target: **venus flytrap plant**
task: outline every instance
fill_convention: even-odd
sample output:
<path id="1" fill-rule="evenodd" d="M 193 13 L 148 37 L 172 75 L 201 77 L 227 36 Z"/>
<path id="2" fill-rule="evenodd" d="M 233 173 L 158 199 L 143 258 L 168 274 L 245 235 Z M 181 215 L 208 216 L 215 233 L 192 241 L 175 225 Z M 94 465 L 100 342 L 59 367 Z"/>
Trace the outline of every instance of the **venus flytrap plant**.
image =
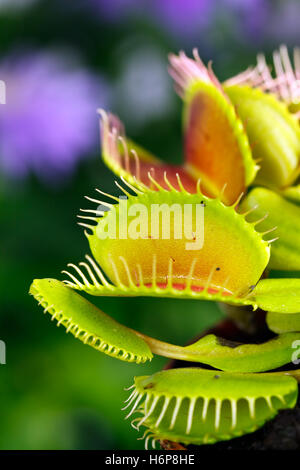
<path id="1" fill-rule="evenodd" d="M 104 161 L 118 176 L 122 176 L 130 183 L 134 185 L 137 180 L 153 188 L 148 176 L 148 171 L 165 189 L 169 188 L 163 178 L 165 172 L 172 185 L 178 188 L 177 173 L 186 189 L 196 193 L 196 184 L 200 177 L 203 193 L 211 197 L 220 197 L 227 204 L 232 204 L 249 186 L 261 185 L 281 194 L 291 202 L 299 204 L 300 198 L 299 186 L 292 186 L 299 176 L 300 166 L 300 127 L 299 123 L 300 71 L 300 50 L 295 48 L 293 65 L 285 46 L 281 46 L 280 50 L 274 52 L 275 78 L 271 73 L 264 57 L 259 54 L 257 66 L 227 80 L 222 85 L 213 73 L 211 66 L 205 67 L 198 54 L 197 49 L 193 51 L 194 58 L 190 59 L 182 52 L 177 56 L 171 54 L 169 70 L 175 82 L 175 89 L 183 100 L 184 163 L 180 166 L 168 165 L 129 141 L 127 146 L 123 126 L 117 118 L 100 111 L 102 123 L 102 153 Z M 282 256 L 279 263 L 274 249 L 274 269 L 290 270 L 289 260 L 292 254 L 286 260 Z M 289 231 L 283 230 L 277 245 L 278 251 L 285 242 L 286 233 L 297 241 L 297 227 Z M 272 216 L 273 208 L 265 199 L 264 209 Z M 293 252 L 299 254 L 299 248 L 294 245 Z M 287 219 L 286 224 L 293 224 Z M 256 207 L 256 203 L 250 207 Z"/>
<path id="2" fill-rule="evenodd" d="M 195 51 L 193 61 L 182 54 L 170 57 L 171 73 L 175 80 L 177 90 L 184 100 L 184 133 L 185 163 L 180 166 L 166 165 L 127 139 L 120 121 L 114 116 L 101 111 L 101 131 L 104 161 L 123 180 L 123 185 L 116 183 L 123 193 L 123 199 L 98 191 L 103 197 L 89 198 L 97 207 L 84 210 L 81 216 L 92 254 L 78 265 L 70 264 L 63 283 L 53 279 L 34 280 L 30 292 L 52 318 L 83 342 L 102 352 L 124 361 L 142 363 L 152 359 L 154 354 L 195 363 L 195 368 L 178 369 L 159 372 L 150 377 L 137 377 L 125 406 L 129 416 L 140 415 L 132 421 L 135 428 L 146 427 L 146 441 L 166 439 L 185 444 L 204 444 L 232 438 L 254 431 L 276 415 L 279 410 L 294 407 L 297 399 L 300 372 L 289 368 L 294 352 L 293 345 L 300 340 L 300 279 L 264 279 L 265 271 L 271 268 L 298 270 L 300 265 L 297 229 L 299 222 L 299 193 L 297 187 L 286 188 L 296 177 L 300 145 L 299 123 L 290 102 L 283 103 L 283 94 L 270 94 L 275 86 L 265 87 L 266 93 L 257 89 L 260 82 L 249 82 L 249 71 L 222 84 L 217 80 L 210 66 L 206 68 Z M 244 307 L 265 310 L 268 328 L 276 334 L 270 340 L 260 344 L 241 344 L 228 341 L 211 334 L 185 347 L 167 343 L 121 325 L 79 295 L 79 291 L 98 296 L 148 296 L 217 301 L 242 311 Z M 280 84 L 288 82 L 285 48 L 279 56 L 287 71 L 280 77 Z M 242 198 L 249 184 L 263 184 L 269 188 L 256 188 Z M 260 153 L 254 156 L 253 141 L 257 137 L 261 138 Z M 278 122 L 278 133 L 270 132 L 275 118 Z M 248 113 L 251 117 L 251 130 L 245 122 Z M 273 371 L 283 365 L 286 370 L 278 372 Z M 205 370 L 202 365 L 208 365 L 216 370 Z M 268 146 L 262 132 L 268 135 Z M 256 157 L 261 159 L 259 169 Z"/>

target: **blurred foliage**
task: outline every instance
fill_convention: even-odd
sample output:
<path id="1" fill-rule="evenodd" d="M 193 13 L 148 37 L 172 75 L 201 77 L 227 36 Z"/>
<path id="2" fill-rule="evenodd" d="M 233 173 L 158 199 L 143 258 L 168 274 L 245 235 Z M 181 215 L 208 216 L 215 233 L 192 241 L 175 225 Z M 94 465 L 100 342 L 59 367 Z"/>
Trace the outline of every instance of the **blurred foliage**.
<path id="1" fill-rule="evenodd" d="M 95 186 L 118 195 L 114 183 L 114 177 L 104 166 L 100 158 L 99 148 L 95 147 L 94 154 L 86 156 L 73 174 L 61 185 L 45 186 L 32 175 L 27 181 L 0 180 L 1 259 L 0 270 L 0 338 L 5 341 L 7 349 L 7 365 L 1 365 L 0 449 L 130 449 L 143 447 L 143 441 L 136 441 L 138 435 L 124 419 L 124 413 L 120 409 L 127 394 L 122 388 L 131 385 L 134 375 L 150 374 L 164 366 L 165 361 L 156 357 L 152 363 L 138 366 L 119 362 L 85 346 L 47 320 L 27 293 L 32 279 L 46 277 L 62 278 L 60 272 L 68 262 L 79 262 L 88 251 L 88 245 L 81 228 L 76 225 L 76 215 L 81 207 L 89 207 L 84 195 L 92 196 Z M 148 19 L 147 12 L 111 23 L 78 2 L 65 0 L 61 1 L 38 1 L 28 9 L 0 10 L 0 53 L 2 58 L 15 48 L 35 47 L 41 49 L 70 47 L 79 53 L 84 65 L 94 72 L 103 74 L 113 86 L 117 84 L 127 54 L 141 44 L 156 49 L 165 58 L 167 70 L 167 53 L 186 46 L 181 41 Z M 127 325 L 164 340 L 183 344 L 221 317 L 218 306 L 208 303 L 153 299 L 96 299 L 95 303 L 106 312 Z M 279 44 L 268 37 L 261 37 L 259 44 L 253 39 L 236 36 L 229 12 L 207 26 L 205 31 L 190 48 L 197 47 L 204 60 L 214 59 L 216 73 L 223 79 L 254 63 L 257 50 L 264 48 L 268 53 Z M 181 156 L 181 129 L 180 100 L 174 94 L 172 113 L 151 119 L 141 127 L 129 126 L 128 133 L 145 147 L 168 160 L 179 161 Z M 112 110 L 118 113 L 120 109 L 116 100 L 112 104 Z M 121 118 L 127 123 L 126 109 L 121 108 Z"/>

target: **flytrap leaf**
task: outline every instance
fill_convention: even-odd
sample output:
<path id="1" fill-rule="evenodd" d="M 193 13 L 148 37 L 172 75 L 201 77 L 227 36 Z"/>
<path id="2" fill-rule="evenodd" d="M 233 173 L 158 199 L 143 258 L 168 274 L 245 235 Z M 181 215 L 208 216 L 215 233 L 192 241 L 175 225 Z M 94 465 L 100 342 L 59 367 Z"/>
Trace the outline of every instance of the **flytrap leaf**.
<path id="1" fill-rule="evenodd" d="M 142 363 L 152 359 L 152 354 L 147 344 L 128 328 L 120 324 L 68 287 L 59 281 L 54 279 L 35 279 L 30 288 L 30 292 L 44 309 L 44 313 L 48 313 L 52 316 L 52 320 L 56 320 L 58 326 L 62 325 L 79 340 L 108 355 L 127 362 L 131 362 Z"/>
<path id="2" fill-rule="evenodd" d="M 300 312 L 291 314 L 285 313 L 268 312 L 266 319 L 267 324 L 270 330 L 276 333 L 296 332 L 294 331 L 300 332 Z M 298 333 L 299 337 L 298 339 L 300 340 L 300 333 Z M 299 344 L 300 346 L 300 341 Z"/>
<path id="3" fill-rule="evenodd" d="M 86 233 L 92 253 L 104 272 L 105 277 L 93 260 L 88 258 L 93 270 L 91 277 L 91 268 L 84 263 L 85 273 L 78 267 L 71 265 L 77 272 L 77 277 L 68 272 L 71 281 L 67 283 L 72 287 L 96 295 L 143 295 L 186 298 L 190 297 L 211 299 L 241 304 L 252 304 L 242 297 L 247 294 L 258 281 L 269 260 L 269 245 L 255 229 L 255 224 L 248 224 L 243 216 L 237 213 L 233 206 L 226 206 L 218 199 L 210 199 L 199 193 L 193 195 L 183 190 L 179 192 L 172 188 L 165 190 L 140 192 L 136 197 L 128 194 L 128 198 L 119 204 L 111 205 L 101 218 L 95 217 L 96 226 L 90 225 L 91 234 Z"/>
<path id="4" fill-rule="evenodd" d="M 227 80 L 225 85 L 247 85 L 254 88 L 258 88 L 264 92 L 270 93 L 278 99 L 286 104 L 291 112 L 296 114 L 299 119 L 300 103 L 300 49 L 296 47 L 293 52 L 293 58 L 290 58 L 287 46 L 282 44 L 279 49 L 273 52 L 273 64 L 272 71 L 263 54 L 258 54 L 256 67 L 251 67 L 239 74 Z"/>
<path id="5" fill-rule="evenodd" d="M 296 271 L 300 271 L 300 207 L 281 196 L 265 188 L 255 188 L 246 196 L 240 207 L 241 212 L 246 212 L 256 207 L 255 216 L 261 217 L 268 212 L 268 217 L 257 226 L 257 230 L 265 232 L 277 226 L 271 237 L 279 237 L 272 246 L 270 262 L 268 268 L 270 269 Z M 250 223 L 254 218 L 254 214 L 249 214 L 247 219 Z"/>
<path id="6" fill-rule="evenodd" d="M 126 138 L 123 126 L 117 117 L 99 110 L 101 118 L 101 134 L 102 156 L 104 161 L 114 173 L 123 178 L 131 184 L 142 183 L 148 187 L 153 188 L 149 172 L 163 188 L 168 189 L 164 176 L 165 173 L 173 186 L 178 189 L 177 173 L 187 189 L 192 193 L 196 193 L 197 181 L 201 177 L 204 194 L 213 197 L 218 196 L 227 204 L 232 204 L 254 179 L 258 168 L 253 159 L 247 136 L 242 123 L 237 115 L 233 106 L 212 71 L 210 65 L 207 69 L 199 58 L 197 51 L 194 51 L 194 60 L 187 58 L 183 52 L 177 56 L 170 54 L 170 73 L 175 81 L 175 87 L 184 101 L 184 161 L 182 165 L 173 165 L 167 164 L 152 155 Z"/>
<path id="7" fill-rule="evenodd" d="M 259 282 L 254 290 L 249 297 L 251 301 L 252 299 L 262 310 L 269 311 L 280 313 L 292 314 L 300 312 L 300 279 L 287 279 L 264 279 Z"/>
<path id="8" fill-rule="evenodd" d="M 251 88 L 247 86 L 226 86 L 225 90 L 231 101 L 236 106 L 237 112 L 245 125 L 250 144 L 252 147 L 253 159 L 259 159 L 260 170 L 257 172 L 256 183 L 270 187 L 281 188 L 291 184 L 297 177 L 299 173 L 300 141 L 300 127 L 297 118 L 288 110 L 287 105 L 279 101 L 272 95 L 264 93 L 260 90 Z"/>
<path id="9" fill-rule="evenodd" d="M 197 51 L 194 50 L 194 60 L 190 59 L 182 52 L 178 56 L 170 55 L 170 61 L 171 65 L 170 72 L 174 79 L 176 88 L 184 102 L 184 145 L 185 167 L 189 173 L 197 178 L 201 178 L 205 193 L 211 196 L 218 196 L 225 184 L 227 185 L 222 196 L 224 202 L 231 205 L 236 199 L 254 179 L 258 168 L 253 161 L 247 135 L 233 105 L 228 98 L 213 72 L 210 66 L 206 68 L 199 57 Z"/>
<path id="10" fill-rule="evenodd" d="M 181 349 L 185 350 L 186 356 L 185 360 L 204 363 L 224 371 L 241 372 L 262 372 L 274 369 L 290 363 L 293 352 L 292 346 L 294 341 L 300 340 L 300 333 L 288 333 L 280 335 L 262 344 L 241 344 L 225 340 L 214 335 L 208 335 L 193 344 Z"/>
<path id="11" fill-rule="evenodd" d="M 173 369 L 157 373 L 151 376 L 136 377 L 133 390 L 127 406 L 132 408 L 128 416 L 135 412 L 141 414 L 131 422 L 138 430 L 142 426 L 146 426 L 146 448 L 149 439 L 165 439 L 186 444 L 210 444 L 240 436 L 247 433 L 253 432 L 275 416 L 280 409 L 293 408 L 297 402 L 298 384 L 294 378 L 285 376 L 276 377 L 265 374 L 249 374 L 229 373 L 191 368 L 185 369 Z"/>

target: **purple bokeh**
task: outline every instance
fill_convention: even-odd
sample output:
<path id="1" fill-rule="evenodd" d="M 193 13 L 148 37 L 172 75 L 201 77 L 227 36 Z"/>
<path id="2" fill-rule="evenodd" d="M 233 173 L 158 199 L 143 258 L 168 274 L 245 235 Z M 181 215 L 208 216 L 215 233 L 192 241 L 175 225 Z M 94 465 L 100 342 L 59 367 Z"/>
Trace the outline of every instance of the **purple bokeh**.
<path id="1" fill-rule="evenodd" d="M 106 84 L 70 59 L 70 55 L 65 55 L 52 52 L 42 53 L 38 52 L 12 55 L 0 64 L 0 78 L 6 82 L 6 104 L 0 106 L 0 167 L 6 174 L 16 178 L 23 178 L 31 171 L 36 172 L 40 177 L 48 182 L 55 184 L 70 174 L 78 162 L 98 142 L 96 107 L 107 105 L 108 91 Z"/>
<path id="2" fill-rule="evenodd" d="M 141 0 L 81 0 L 81 7 L 86 7 L 87 6 L 93 9 L 99 16 L 108 21 L 115 22 L 119 21 L 123 19 L 137 10 L 140 5 L 142 7 L 149 2 Z"/>
<path id="3" fill-rule="evenodd" d="M 86 0 L 82 7 L 87 5 L 105 21 L 120 22 L 133 16 L 138 16 L 155 23 L 169 33 L 172 37 L 183 45 L 189 45 L 194 46 L 205 40 L 205 31 L 211 31 L 215 28 L 219 28 L 223 21 L 230 25 L 233 35 L 237 35 L 257 41 L 264 33 L 271 7 L 269 0 Z"/>
<path id="4" fill-rule="evenodd" d="M 299 0 L 285 0 L 284 2 L 278 3 L 277 8 L 273 7 L 272 15 L 268 23 L 266 28 L 267 32 L 271 39 L 275 40 L 279 43 L 287 43 L 293 46 L 298 46 L 300 43 L 300 4 Z"/>
<path id="5" fill-rule="evenodd" d="M 266 27 L 268 23 L 268 18 L 270 18 L 271 10 L 270 0 L 216 0 L 215 4 L 221 6 L 234 16 L 233 20 L 237 29 L 238 34 L 242 37 L 250 37 L 255 43 L 264 36 Z"/>

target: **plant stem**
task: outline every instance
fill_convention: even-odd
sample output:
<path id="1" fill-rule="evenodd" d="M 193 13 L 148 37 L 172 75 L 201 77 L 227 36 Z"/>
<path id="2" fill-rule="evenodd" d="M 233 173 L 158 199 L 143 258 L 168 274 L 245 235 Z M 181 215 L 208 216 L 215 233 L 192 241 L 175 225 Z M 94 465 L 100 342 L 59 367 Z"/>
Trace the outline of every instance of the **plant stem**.
<path id="1" fill-rule="evenodd" d="M 183 347 L 178 346 L 158 340 L 148 336 L 136 331 L 136 334 L 142 338 L 149 346 L 152 352 L 158 355 L 169 358 L 183 360 L 192 360 L 193 357 L 197 359 L 197 355 L 198 357 L 200 352 L 194 352 L 188 351 Z"/>
<path id="2" fill-rule="evenodd" d="M 204 353 L 199 350 L 197 351 L 187 351 L 185 347 L 182 347 L 161 341 L 143 334 L 139 332 L 135 331 L 136 334 L 140 337 L 148 344 L 150 348 L 153 353 L 161 356 L 173 359 L 191 361 L 200 362 L 198 357 Z M 288 375 L 294 377 L 300 384 L 300 369 L 296 370 L 291 370 L 275 372 L 269 372 L 267 371 L 258 373 L 266 373 L 269 375 L 275 375 L 279 376 Z"/>

